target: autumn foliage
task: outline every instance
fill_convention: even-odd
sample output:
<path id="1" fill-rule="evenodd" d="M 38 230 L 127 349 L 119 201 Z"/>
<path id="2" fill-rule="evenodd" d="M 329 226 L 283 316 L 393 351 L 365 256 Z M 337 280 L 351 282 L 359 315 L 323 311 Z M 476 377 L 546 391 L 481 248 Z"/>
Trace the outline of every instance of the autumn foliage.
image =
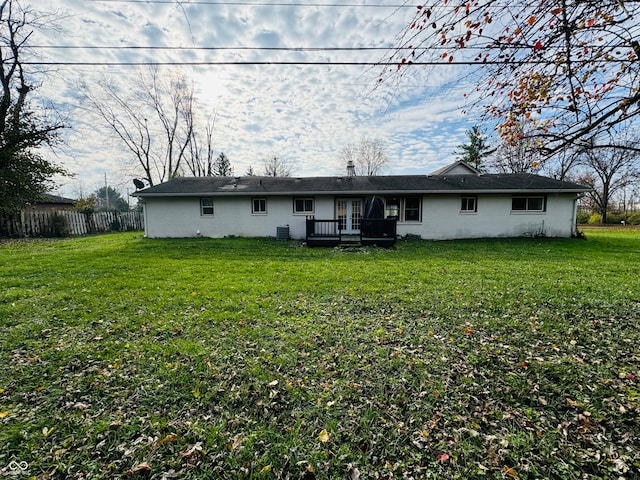
<path id="1" fill-rule="evenodd" d="M 512 2 L 481 0 L 458 3 L 442 0 L 427 6 L 419 6 L 391 55 L 398 65 L 382 74 L 382 80 L 405 75 L 408 65 L 431 63 L 462 63 L 477 67 L 479 74 L 475 92 L 468 92 L 472 108 L 481 107 L 486 115 L 497 119 L 498 131 L 506 142 L 519 141 L 522 120 L 526 119 L 534 125 L 533 135 L 543 140 L 546 151 L 551 153 L 614 128 L 640 113 L 640 54 L 638 18 L 640 14 L 640 3 L 614 0 Z"/>

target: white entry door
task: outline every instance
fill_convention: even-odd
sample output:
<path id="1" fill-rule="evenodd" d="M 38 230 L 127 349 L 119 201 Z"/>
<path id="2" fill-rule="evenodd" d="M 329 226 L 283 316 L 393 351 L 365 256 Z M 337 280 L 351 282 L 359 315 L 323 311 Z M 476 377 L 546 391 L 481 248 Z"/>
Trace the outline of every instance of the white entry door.
<path id="1" fill-rule="evenodd" d="M 339 220 L 339 224 L 343 234 L 359 234 L 361 226 L 362 206 L 362 201 L 359 199 L 338 199 L 336 204 L 337 218 Z"/>

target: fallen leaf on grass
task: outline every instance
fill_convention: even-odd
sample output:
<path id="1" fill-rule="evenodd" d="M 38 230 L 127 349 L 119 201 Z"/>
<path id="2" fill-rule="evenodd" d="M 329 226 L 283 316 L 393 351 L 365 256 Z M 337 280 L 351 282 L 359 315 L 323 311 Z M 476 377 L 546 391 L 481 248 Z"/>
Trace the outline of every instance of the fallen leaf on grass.
<path id="1" fill-rule="evenodd" d="M 318 437 L 319 440 L 323 443 L 327 443 L 330 439 L 330 435 L 325 428 L 320 433 Z"/>
<path id="2" fill-rule="evenodd" d="M 267 465 L 262 468 L 260 473 L 263 474 L 269 472 L 271 469 L 271 465 Z"/>
<path id="3" fill-rule="evenodd" d="M 143 462 L 132 469 L 124 473 L 124 475 L 130 476 L 138 474 L 147 475 L 152 471 L 151 467 L 148 462 Z"/>
<path id="4" fill-rule="evenodd" d="M 53 453 L 53 458 L 57 460 L 58 459 L 65 453 L 66 453 L 67 449 L 63 448 L 56 450 Z"/>
<path id="5" fill-rule="evenodd" d="M 507 466 L 504 466 L 502 470 L 505 474 L 515 480 L 517 480 L 520 478 L 519 477 L 515 471 L 511 468 Z"/>
<path id="6" fill-rule="evenodd" d="M 0 419 L 3 418 L 7 417 L 10 413 L 9 411 L 3 411 L 1 412 L 0 413 Z"/>
<path id="7" fill-rule="evenodd" d="M 177 435 L 175 434 L 168 434 L 162 439 L 158 441 L 157 445 L 159 446 L 167 442 L 174 441 L 177 437 Z"/>
<path id="8" fill-rule="evenodd" d="M 182 451 L 179 454 L 181 458 L 188 458 L 202 451 L 202 442 L 197 442 L 197 443 L 193 445 L 186 448 Z"/>
<path id="9" fill-rule="evenodd" d="M 232 441 L 227 444 L 227 447 L 232 451 L 236 450 L 241 444 L 243 440 L 243 435 L 241 434 L 237 434 L 232 440 Z"/>
<path id="10" fill-rule="evenodd" d="M 348 465 L 349 480 L 359 480 L 360 478 L 360 474 L 359 470 L 355 467 L 351 466 L 353 465 L 351 464 Z"/>
<path id="11" fill-rule="evenodd" d="M 91 406 L 87 404 L 82 402 L 77 402 L 71 406 L 74 408 L 81 411 L 85 411 L 89 409 L 90 407 Z"/>
<path id="12" fill-rule="evenodd" d="M 177 478 L 181 477 L 180 476 L 180 474 L 176 472 L 172 469 L 167 472 L 164 472 L 161 477 L 161 480 L 167 480 Z"/>
<path id="13" fill-rule="evenodd" d="M 448 461 L 450 457 L 447 453 L 442 453 L 444 454 L 439 455 L 438 459 L 440 462 L 444 462 Z"/>

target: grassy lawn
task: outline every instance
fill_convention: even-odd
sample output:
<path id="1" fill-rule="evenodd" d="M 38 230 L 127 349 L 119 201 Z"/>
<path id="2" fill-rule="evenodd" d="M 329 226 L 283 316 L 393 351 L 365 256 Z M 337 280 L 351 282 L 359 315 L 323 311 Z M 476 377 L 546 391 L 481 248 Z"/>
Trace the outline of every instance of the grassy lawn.
<path id="1" fill-rule="evenodd" d="M 228 239 L 150 240 L 133 233 L 52 241 L 6 242 L 0 245 L 0 477 L 28 478 L 287 479 L 454 478 L 561 479 L 640 478 L 640 229 L 589 231 L 586 239 L 529 239 L 440 242 L 402 241 L 392 250 L 366 249 L 347 251 L 299 248 L 276 240 Z"/>

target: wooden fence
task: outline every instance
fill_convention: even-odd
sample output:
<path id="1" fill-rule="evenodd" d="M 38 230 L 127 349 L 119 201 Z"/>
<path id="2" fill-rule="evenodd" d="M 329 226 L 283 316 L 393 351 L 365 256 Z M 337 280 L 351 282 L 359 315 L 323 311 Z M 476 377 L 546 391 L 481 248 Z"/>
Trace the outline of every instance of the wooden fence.
<path id="1" fill-rule="evenodd" d="M 71 211 L 63 211 L 35 210 L 27 209 L 14 214 L 0 215 L 0 237 L 47 237 L 90 234 L 125 231 L 139 231 L 144 230 L 143 214 L 139 211 L 119 212 L 99 212 L 87 213 Z"/>

